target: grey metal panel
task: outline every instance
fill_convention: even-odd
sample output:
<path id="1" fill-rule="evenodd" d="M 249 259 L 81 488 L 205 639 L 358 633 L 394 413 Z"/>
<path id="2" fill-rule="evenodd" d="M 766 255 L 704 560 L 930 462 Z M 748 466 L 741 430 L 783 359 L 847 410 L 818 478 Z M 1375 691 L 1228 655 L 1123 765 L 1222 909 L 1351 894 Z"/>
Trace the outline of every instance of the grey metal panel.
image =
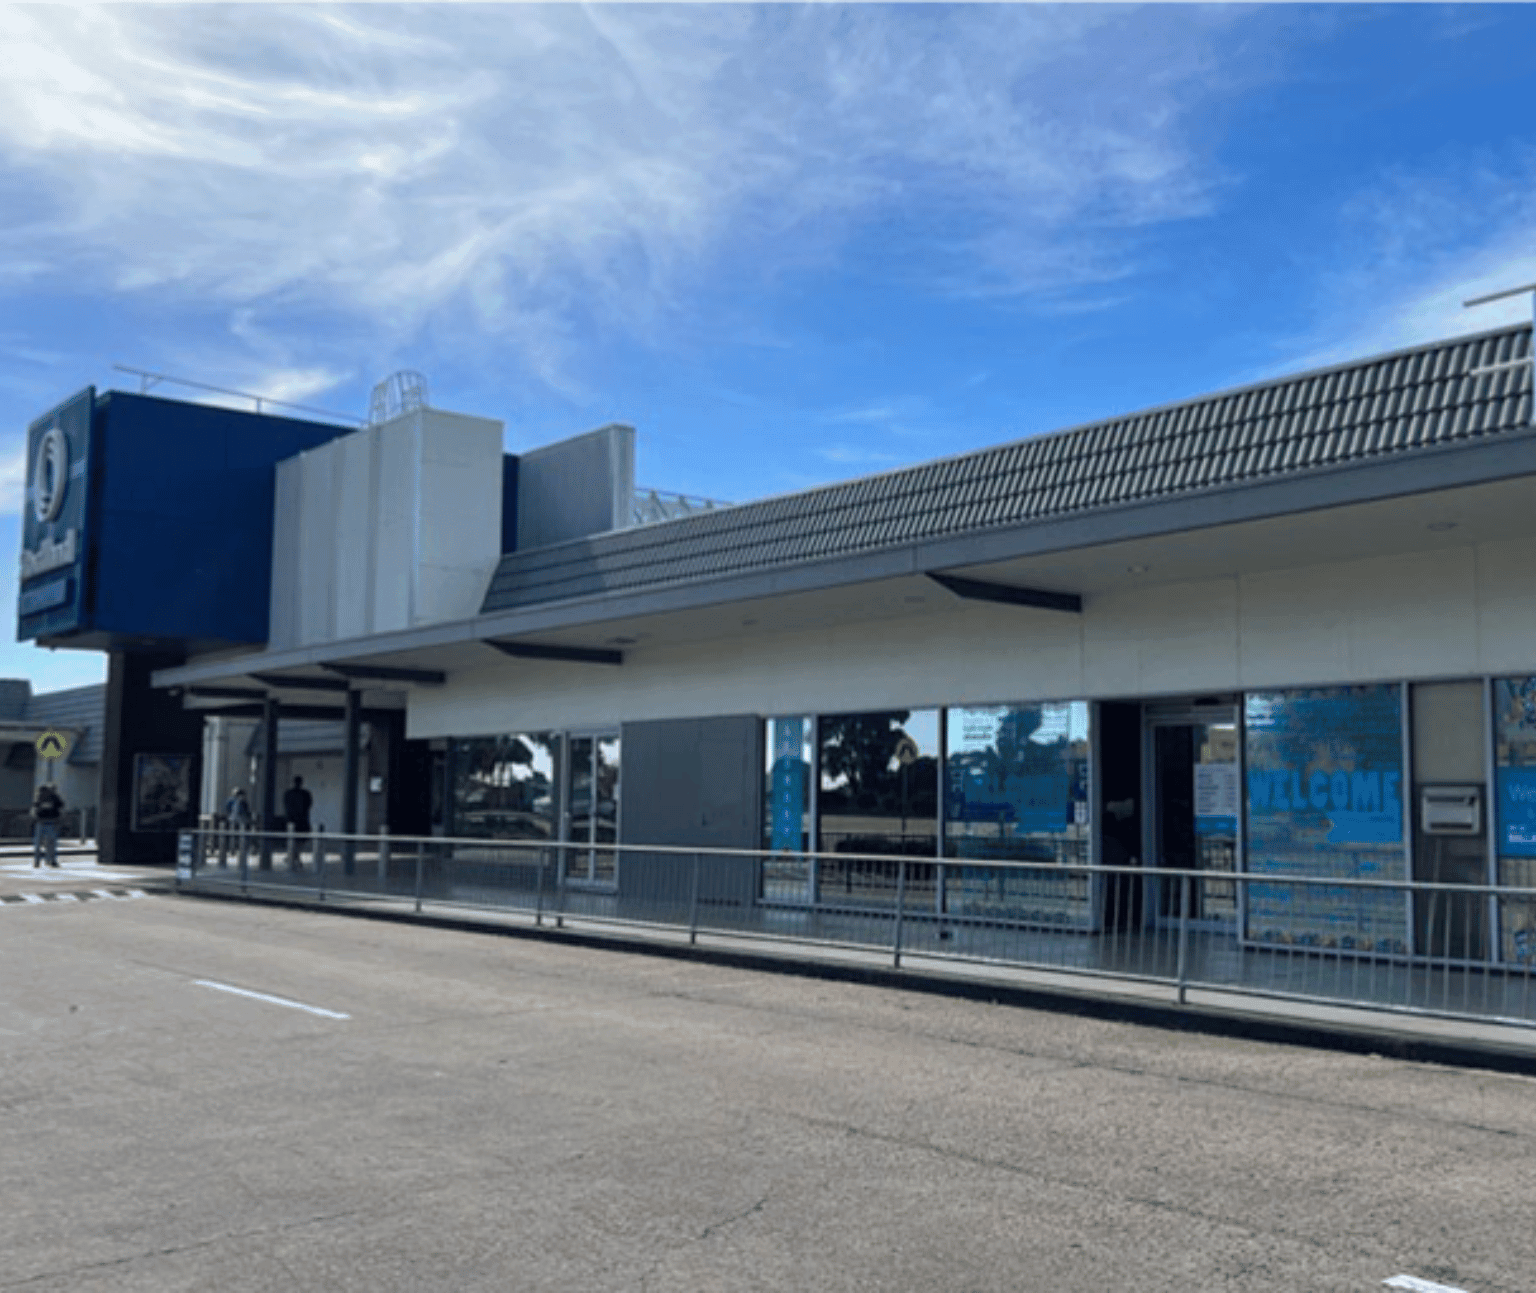
<path id="1" fill-rule="evenodd" d="M 695 720 L 673 720 L 626 724 L 622 727 L 620 842 L 639 845 L 661 839 L 681 847 L 752 850 L 761 846 L 759 818 L 763 773 L 759 720 L 754 716 L 734 716 Z M 620 890 L 634 897 L 688 903 L 696 891 L 700 902 L 750 904 L 756 892 L 756 869 L 751 858 L 713 859 L 698 872 L 698 889 L 694 889 L 693 859 L 685 855 L 629 855 L 619 869 Z"/>
<path id="2" fill-rule="evenodd" d="M 11 721 L 24 721 L 32 695 L 30 682 L 25 679 L 0 679 L 0 720 Z"/>

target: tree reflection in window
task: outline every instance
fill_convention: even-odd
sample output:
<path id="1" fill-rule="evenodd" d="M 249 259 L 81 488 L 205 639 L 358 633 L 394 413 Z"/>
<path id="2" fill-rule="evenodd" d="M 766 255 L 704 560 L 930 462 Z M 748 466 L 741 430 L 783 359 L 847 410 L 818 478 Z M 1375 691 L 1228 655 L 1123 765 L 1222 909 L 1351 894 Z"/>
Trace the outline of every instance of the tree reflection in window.
<path id="1" fill-rule="evenodd" d="M 516 839 L 554 839 L 558 825 L 556 783 L 560 737 L 553 733 L 531 733 L 461 739 L 453 742 L 453 811 L 454 833 L 473 838 Z"/>
<path id="2" fill-rule="evenodd" d="M 934 851 L 938 783 L 937 716 L 935 711 L 890 711 L 874 713 L 823 717 L 820 721 L 820 801 L 823 850 L 836 848 L 831 836 L 844 841 L 862 835 L 901 847 L 842 850 L 912 852 L 928 856 Z"/>

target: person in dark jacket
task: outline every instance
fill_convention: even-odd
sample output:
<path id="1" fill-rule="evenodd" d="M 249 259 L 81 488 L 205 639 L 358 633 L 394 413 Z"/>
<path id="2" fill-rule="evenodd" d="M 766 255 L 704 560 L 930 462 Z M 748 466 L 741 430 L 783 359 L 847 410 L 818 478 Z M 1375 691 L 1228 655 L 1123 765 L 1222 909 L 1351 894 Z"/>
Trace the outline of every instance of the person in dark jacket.
<path id="1" fill-rule="evenodd" d="M 34 854 L 33 867 L 39 867 L 45 861 L 49 867 L 58 868 L 57 849 L 61 820 L 65 803 L 52 782 L 44 782 L 37 787 L 30 812 L 34 822 Z"/>
<path id="2" fill-rule="evenodd" d="M 287 820 L 291 823 L 298 834 L 307 835 L 311 829 L 310 817 L 313 803 L 312 793 L 304 787 L 302 776 L 295 776 L 291 787 L 284 792 L 284 810 Z"/>
<path id="3" fill-rule="evenodd" d="M 312 793 L 304 787 L 302 776 L 295 776 L 292 785 L 284 792 L 283 801 L 285 816 L 292 830 L 290 848 L 290 865 L 297 865 L 312 828 L 310 818 L 313 801 Z"/>

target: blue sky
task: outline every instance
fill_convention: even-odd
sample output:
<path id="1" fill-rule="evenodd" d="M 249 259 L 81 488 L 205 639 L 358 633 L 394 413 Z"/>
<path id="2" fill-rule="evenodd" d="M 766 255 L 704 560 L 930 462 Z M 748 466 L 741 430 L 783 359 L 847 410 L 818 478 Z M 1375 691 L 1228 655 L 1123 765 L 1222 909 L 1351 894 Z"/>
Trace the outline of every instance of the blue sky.
<path id="1" fill-rule="evenodd" d="M 640 484 L 738 501 L 904 465 L 1295 370 L 1528 317 L 1523 301 L 1463 311 L 1463 298 L 1536 280 L 1536 6 L 522 6 L 157 6 L 0 6 L 0 544 L 17 551 L 26 424 L 82 386 L 133 385 L 114 362 L 363 415 L 372 384 L 400 367 L 425 372 L 435 406 L 503 418 L 514 451 L 619 419 L 638 426 Z M 0 644 L 0 672 L 51 690 L 104 677 L 102 656 Z"/>

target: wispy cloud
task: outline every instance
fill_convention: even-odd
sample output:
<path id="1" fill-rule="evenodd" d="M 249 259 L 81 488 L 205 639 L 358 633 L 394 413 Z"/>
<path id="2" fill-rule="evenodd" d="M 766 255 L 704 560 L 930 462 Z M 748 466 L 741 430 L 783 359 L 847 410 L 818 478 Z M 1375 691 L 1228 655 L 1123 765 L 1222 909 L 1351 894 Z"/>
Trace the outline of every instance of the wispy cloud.
<path id="1" fill-rule="evenodd" d="M 907 249 L 901 272 L 934 291 L 1070 293 L 1126 275 L 1137 229 L 1208 210 L 1214 181 L 1189 138 L 1189 114 L 1220 89 L 1220 37 L 1240 17 L 1200 10 L 1133 11 L 1023 6 L 965 8 L 529 7 L 0 7 L 0 41 L 9 51 L 0 96 L 0 279 L 15 284 L 81 283 L 124 297 L 190 298 L 226 309 L 228 327 L 197 344 L 243 365 L 248 383 L 265 367 L 346 375 L 362 352 L 381 357 L 408 345 L 428 326 L 490 338 L 535 377 L 556 386 L 571 381 L 576 336 L 607 328 L 642 337 L 660 336 L 728 253 L 774 270 L 841 250 L 853 229 L 881 225 L 880 244 Z"/>
<path id="2" fill-rule="evenodd" d="M 835 444 L 821 446 L 816 452 L 825 460 L 840 467 L 877 467 L 894 465 L 906 461 L 905 456 L 888 453 L 862 445 Z"/>
<path id="3" fill-rule="evenodd" d="M 1536 150 L 1524 146 L 1494 154 L 1432 158 L 1416 169 L 1399 168 L 1374 180 L 1353 196 L 1340 213 L 1337 243 L 1347 251 L 1339 264 L 1318 278 L 1314 315 L 1320 321 L 1309 336 L 1297 339 L 1283 367 L 1304 368 L 1531 320 L 1531 298 L 1523 296 L 1469 309 L 1464 301 L 1536 281 Z"/>
<path id="4" fill-rule="evenodd" d="M 20 512 L 24 500 L 27 469 L 27 454 L 24 440 L 14 451 L 0 458 L 0 512 L 15 514 Z"/>

